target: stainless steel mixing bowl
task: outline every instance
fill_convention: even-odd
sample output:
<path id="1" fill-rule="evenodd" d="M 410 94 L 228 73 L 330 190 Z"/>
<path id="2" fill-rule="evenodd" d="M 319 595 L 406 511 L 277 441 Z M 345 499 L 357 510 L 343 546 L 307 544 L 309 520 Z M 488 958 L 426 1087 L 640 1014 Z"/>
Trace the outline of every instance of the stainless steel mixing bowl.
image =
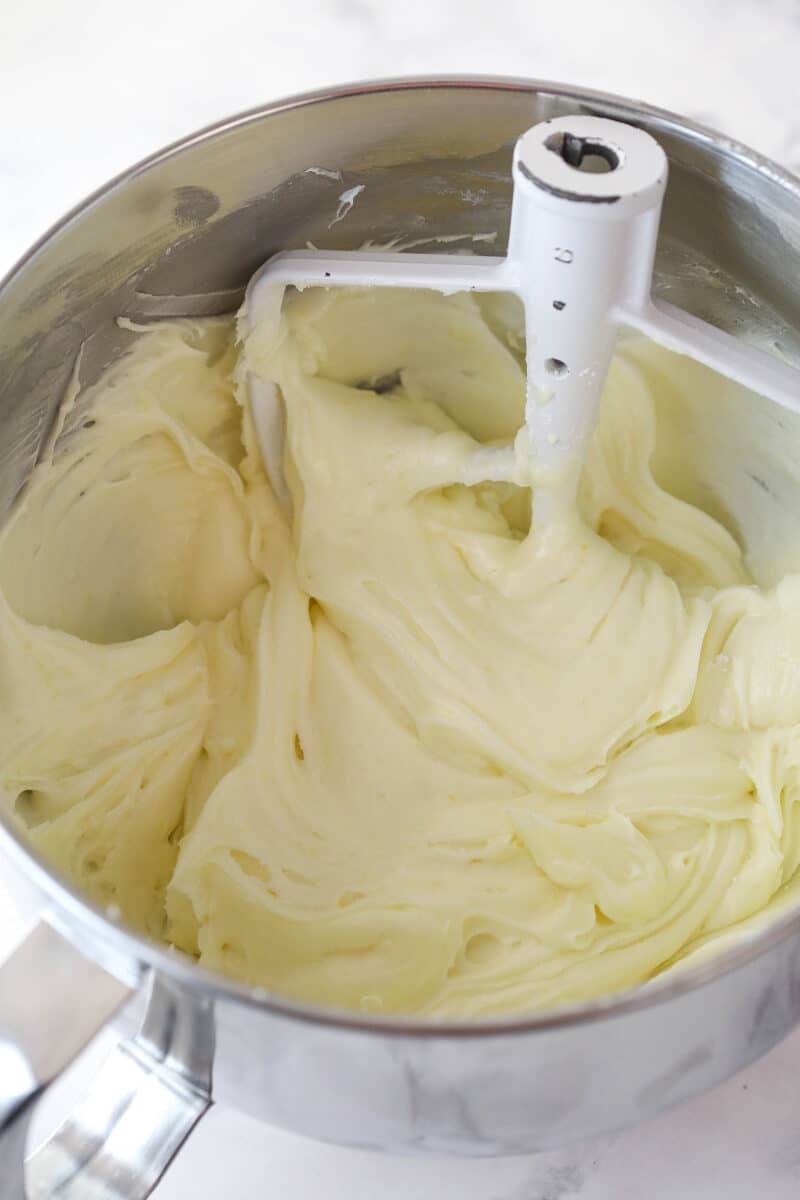
<path id="1" fill-rule="evenodd" d="M 134 935 L 85 902 L 0 821 L 3 868 L 19 873 L 41 898 L 42 922 L 0 974 L 0 1197 L 22 1196 L 22 1148 L 33 1095 L 133 993 L 143 996 L 144 1024 L 115 1050 L 88 1100 L 26 1165 L 30 1197 L 144 1197 L 212 1099 L 311 1137 L 388 1150 L 485 1155 L 536 1150 L 632 1123 L 718 1082 L 773 1046 L 800 1019 L 800 915 L 791 914 L 717 959 L 621 996 L 555 1014 L 444 1024 L 313 1009 L 235 984 Z M 209 314 L 234 309 L 250 274 L 274 251 L 307 243 L 330 247 L 463 234 L 451 247 L 503 253 L 508 227 L 512 144 L 521 131 L 547 117 L 583 111 L 642 124 L 659 139 L 669 155 L 671 175 L 659 247 L 655 290 L 707 319 L 796 356 L 800 267 L 800 183 L 747 149 L 672 115 L 600 94 L 527 81 L 438 79 L 360 85 L 301 97 L 224 122 L 156 155 L 102 189 L 48 234 L 11 273 L 0 289 L 0 512 L 7 512 L 51 433 L 60 397 L 74 369 L 85 386 L 138 335 L 114 322 L 122 314 L 139 323 L 174 314 Z M 779 529 L 788 508 L 770 479 L 763 516 Z M 730 434 L 730 470 L 740 470 L 753 449 Z M 366 185 L 344 219 L 334 220 L 342 191 Z"/>

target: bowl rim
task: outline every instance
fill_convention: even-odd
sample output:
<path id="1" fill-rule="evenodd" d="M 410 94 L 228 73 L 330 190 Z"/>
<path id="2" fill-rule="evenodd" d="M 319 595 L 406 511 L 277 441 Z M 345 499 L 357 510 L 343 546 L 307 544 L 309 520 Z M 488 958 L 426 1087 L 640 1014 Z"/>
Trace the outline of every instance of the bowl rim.
<path id="1" fill-rule="evenodd" d="M 302 1002 L 229 978 L 194 961 L 190 956 L 131 930 L 113 914 L 98 907 L 49 865 L 0 811 L 0 853 L 50 902 L 39 915 L 122 979 L 121 959 L 135 969 L 126 973 L 140 981 L 149 971 L 161 972 L 190 993 L 267 1012 L 272 1017 L 359 1033 L 410 1039 L 479 1039 L 564 1030 L 651 1009 L 693 992 L 755 961 L 774 947 L 800 933 L 800 904 L 742 937 L 742 941 L 697 964 L 675 969 L 646 982 L 590 1001 L 550 1009 L 472 1018 L 435 1018 L 400 1014 L 382 1015 Z M 596 90 L 548 80 L 488 75 L 439 74 L 369 80 L 330 86 L 276 100 L 221 119 L 172 142 L 128 167 L 85 197 L 41 235 L 0 280 L 0 296 L 55 237 L 104 198 L 133 179 L 196 144 L 293 109 L 359 96 L 406 90 L 463 89 L 550 95 L 601 108 L 604 114 L 618 114 L 623 119 L 645 118 L 650 126 L 717 149 L 787 192 L 800 204 L 800 178 L 748 146 L 709 127 L 647 103 Z"/>

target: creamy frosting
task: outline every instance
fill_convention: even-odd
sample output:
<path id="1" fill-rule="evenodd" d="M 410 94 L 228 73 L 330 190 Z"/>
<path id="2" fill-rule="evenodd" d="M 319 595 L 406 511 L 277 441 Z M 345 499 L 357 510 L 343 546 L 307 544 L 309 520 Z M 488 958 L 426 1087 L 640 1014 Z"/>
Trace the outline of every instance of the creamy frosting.
<path id="1" fill-rule="evenodd" d="M 231 321 L 167 322 L 144 335 L 87 397 L 84 422 L 32 479 L 0 543 L 0 777 L 6 804 L 34 844 L 98 903 L 117 906 L 127 922 L 226 973 L 298 998 L 362 1009 L 467 1016 L 559 1005 L 626 988 L 726 943 L 791 901 L 800 854 L 800 579 L 784 572 L 788 559 L 742 553 L 743 532 L 724 496 L 700 482 L 693 439 L 722 385 L 708 371 L 637 339 L 624 342 L 616 355 L 573 509 L 541 528 L 517 433 L 524 408 L 524 352 L 509 301 L 425 293 L 348 290 L 291 295 L 276 339 L 257 328 L 237 347 Z M 281 504 L 266 480 L 247 403 L 247 371 L 258 371 L 279 383 L 288 417 L 283 469 L 292 503 Z M 476 451 L 493 444 L 517 445 L 508 482 L 475 482 Z"/>

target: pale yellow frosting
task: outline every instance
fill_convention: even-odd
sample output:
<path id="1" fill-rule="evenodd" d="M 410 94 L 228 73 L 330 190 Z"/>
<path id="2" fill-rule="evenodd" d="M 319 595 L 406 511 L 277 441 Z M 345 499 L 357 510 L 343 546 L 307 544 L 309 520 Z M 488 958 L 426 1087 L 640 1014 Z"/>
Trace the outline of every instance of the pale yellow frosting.
<path id="1" fill-rule="evenodd" d="M 634 339 L 616 357 L 574 507 L 540 529 L 519 438 L 512 482 L 474 484 L 476 453 L 485 442 L 513 442 L 523 419 L 524 371 L 517 317 L 502 304 L 463 296 L 352 291 L 292 295 L 277 340 L 255 329 L 242 348 L 226 320 L 159 325 L 93 389 L 84 423 L 35 474 L 0 543 L 0 779 L 6 803 L 35 845 L 95 900 L 221 971 L 294 997 L 368 1010 L 468 1016 L 574 1002 L 630 986 L 724 944 L 790 901 L 800 855 L 800 580 L 743 553 L 721 497 L 699 485 L 688 414 L 720 403 L 720 382 L 705 370 Z M 248 369 L 279 381 L 288 414 L 284 469 L 292 504 L 278 502 L 263 469 L 246 400 Z"/>

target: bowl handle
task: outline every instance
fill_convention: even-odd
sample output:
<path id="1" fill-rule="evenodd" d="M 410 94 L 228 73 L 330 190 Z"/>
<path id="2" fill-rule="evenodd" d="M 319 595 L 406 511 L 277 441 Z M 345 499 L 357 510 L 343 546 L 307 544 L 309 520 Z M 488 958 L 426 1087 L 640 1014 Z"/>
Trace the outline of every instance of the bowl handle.
<path id="1" fill-rule="evenodd" d="M 119 1043 L 98 1072 L 87 1095 L 45 1143 L 26 1158 L 28 1128 L 36 1099 L 130 997 L 132 991 L 85 957 L 49 926 L 40 922 L 0 969 L 0 1200 L 109 1200 L 145 1200 L 209 1104 L 214 1043 L 212 1006 L 206 1000 L 187 995 L 161 976 L 149 976 L 146 1013 L 139 1033 Z"/>

